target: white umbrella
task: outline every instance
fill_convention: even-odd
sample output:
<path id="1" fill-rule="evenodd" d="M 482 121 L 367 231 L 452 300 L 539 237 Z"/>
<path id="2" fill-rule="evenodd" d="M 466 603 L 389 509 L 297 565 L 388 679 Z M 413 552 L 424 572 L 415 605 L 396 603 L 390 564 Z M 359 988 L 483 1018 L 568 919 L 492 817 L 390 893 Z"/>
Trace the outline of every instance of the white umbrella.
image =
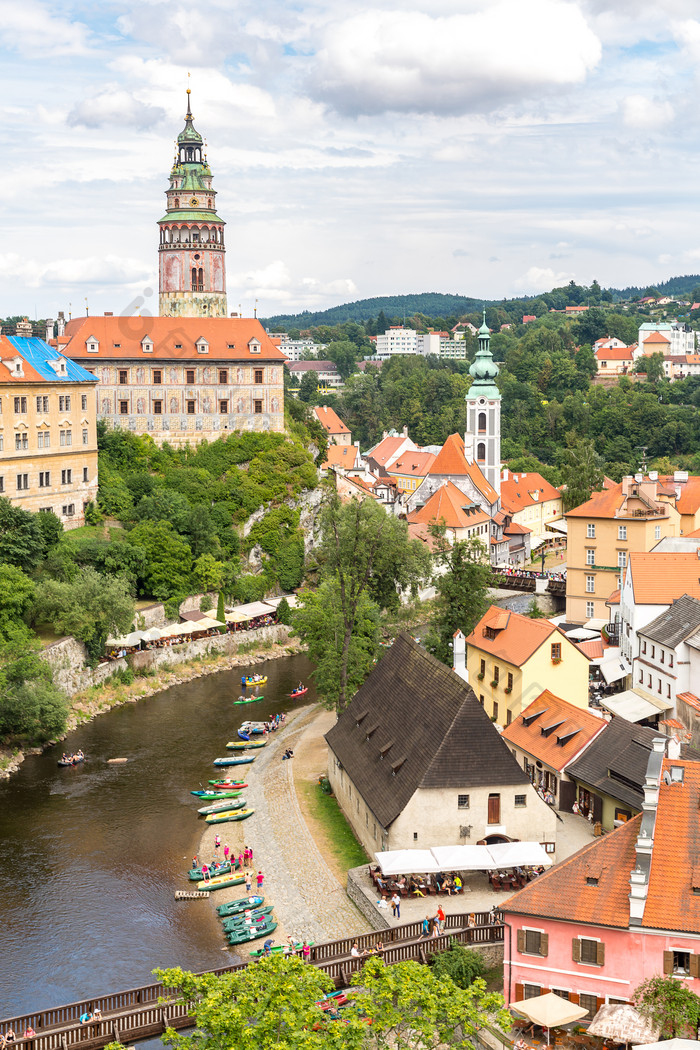
<path id="1" fill-rule="evenodd" d="M 638 1045 L 633 1046 L 633 1050 L 700 1050 L 700 1041 L 688 1039 L 672 1038 L 672 1039 Z"/>
<path id="2" fill-rule="evenodd" d="M 383 874 L 387 875 L 421 873 L 437 873 L 440 869 L 429 850 L 403 850 L 376 852 L 375 856 Z"/>
<path id="3" fill-rule="evenodd" d="M 558 1027 L 581 1019 L 588 1013 L 586 1009 L 576 1005 L 550 992 L 545 994 L 522 1001 L 512 1003 L 511 1008 L 547 1030 L 549 1043 L 549 1028 Z"/>
<path id="4" fill-rule="evenodd" d="M 575 641 L 581 641 L 590 640 L 599 637 L 600 632 L 596 631 L 588 630 L 584 628 L 576 628 L 565 633 L 568 638 Z"/>
<path id="5" fill-rule="evenodd" d="M 521 866 L 551 866 L 553 861 L 539 842 L 521 841 L 514 842 L 494 843 L 487 847 L 497 867 L 511 868 Z"/>
<path id="6" fill-rule="evenodd" d="M 142 632 L 142 636 L 144 641 L 153 641 L 161 639 L 161 630 L 156 627 L 152 627 Z"/>
<path id="7" fill-rule="evenodd" d="M 659 1028 L 641 1014 L 630 1004 L 609 1004 L 601 1007 L 596 1014 L 588 1029 L 589 1034 L 612 1040 L 617 1043 L 635 1043 L 644 1044 L 658 1039 L 659 1033 Z"/>
<path id="8" fill-rule="evenodd" d="M 482 845 L 455 845 L 455 846 L 433 847 L 431 852 L 438 866 L 437 870 L 453 870 L 457 871 L 480 870 L 490 870 L 494 865 L 489 847 Z"/>

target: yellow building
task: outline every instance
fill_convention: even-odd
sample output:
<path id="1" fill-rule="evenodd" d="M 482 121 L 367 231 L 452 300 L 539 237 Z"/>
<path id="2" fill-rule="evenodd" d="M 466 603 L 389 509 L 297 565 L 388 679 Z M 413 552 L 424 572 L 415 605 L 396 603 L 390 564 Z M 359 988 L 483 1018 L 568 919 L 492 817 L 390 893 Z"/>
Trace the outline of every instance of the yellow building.
<path id="1" fill-rule="evenodd" d="M 492 605 L 468 637 L 457 631 L 454 642 L 454 670 L 465 677 L 464 661 L 466 657 L 466 677 L 486 712 L 499 724 L 508 725 L 547 688 L 577 708 L 588 709 L 589 660 L 561 630 L 545 619 L 535 619 Z"/>
<path id="2" fill-rule="evenodd" d="M 695 523 L 695 514 L 685 505 L 694 502 L 695 485 L 689 486 L 687 473 L 684 483 L 678 482 L 678 496 L 672 482 L 653 475 L 626 477 L 620 483 L 593 495 L 587 502 L 568 512 L 566 620 L 572 623 L 584 623 L 592 619 L 609 620 L 606 601 L 621 585 L 621 579 L 632 552 L 649 552 L 663 537 L 680 535 L 682 522 L 677 503 L 685 510 L 686 529 Z"/>
<path id="3" fill-rule="evenodd" d="M 513 473 L 504 468 L 501 481 L 501 508 L 512 516 L 513 522 L 526 528 L 532 533 L 533 541 L 552 537 L 552 533 L 547 531 L 547 526 L 562 516 L 563 509 L 561 492 L 547 481 L 541 474 L 535 472 L 523 473 Z"/>
<path id="4" fill-rule="evenodd" d="M 24 321 L 17 326 L 18 336 L 0 338 L 0 494 L 10 499 L 12 503 L 29 511 L 52 510 L 68 529 L 84 524 L 85 506 L 96 499 L 98 483 L 95 388 L 97 380 L 83 368 L 64 357 L 42 340 L 31 336 L 31 326 Z"/>
<path id="5" fill-rule="evenodd" d="M 402 492 L 411 493 L 415 491 L 430 471 L 436 458 L 433 454 L 422 451 L 405 451 L 386 467 L 386 472 L 396 480 L 397 486 Z"/>

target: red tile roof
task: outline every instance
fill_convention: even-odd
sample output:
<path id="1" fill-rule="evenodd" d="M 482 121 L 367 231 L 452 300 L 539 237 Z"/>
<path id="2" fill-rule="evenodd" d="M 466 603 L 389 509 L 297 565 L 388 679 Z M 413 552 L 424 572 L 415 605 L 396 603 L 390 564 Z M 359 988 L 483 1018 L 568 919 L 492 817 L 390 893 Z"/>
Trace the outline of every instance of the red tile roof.
<path id="1" fill-rule="evenodd" d="M 700 700 L 696 695 L 691 692 L 685 692 L 677 694 L 677 698 L 685 702 L 689 706 L 700 713 Z"/>
<path id="2" fill-rule="evenodd" d="M 526 663 L 538 648 L 556 634 L 557 641 L 568 642 L 573 646 L 562 632 L 547 620 L 534 620 L 526 616 L 510 611 L 504 624 L 504 612 L 496 606 L 491 606 L 467 638 L 467 644 L 516 666 L 521 666 Z M 488 627 L 497 632 L 495 638 L 488 638 L 484 632 Z"/>
<path id="3" fill-rule="evenodd" d="M 660 344 L 670 344 L 671 340 L 659 332 L 657 331 L 652 333 L 643 340 L 645 345 L 649 343 Z"/>
<path id="4" fill-rule="evenodd" d="M 285 355 L 275 346 L 259 321 L 251 318 L 195 318 L 91 316 L 70 320 L 66 326 L 66 334 L 71 338 L 64 351 L 67 357 L 83 361 L 90 360 L 137 358 L 141 360 L 206 360 L 285 361 Z M 195 344 L 201 337 L 209 343 L 209 354 L 199 354 Z M 141 341 L 147 335 L 152 341 L 153 352 L 144 353 Z M 97 352 L 87 352 L 86 343 L 93 337 L 100 346 Z M 260 344 L 260 353 L 252 353 L 248 347 L 252 339 Z"/>
<path id="5" fill-rule="evenodd" d="M 497 503 L 498 495 L 483 474 L 479 466 L 475 463 L 469 464 L 464 453 L 464 442 L 459 434 L 452 434 L 445 442 L 430 470 L 430 475 L 455 476 L 468 476 L 489 503 Z"/>
<path id="6" fill-rule="evenodd" d="M 647 497 L 632 495 L 626 498 L 623 492 L 622 483 L 618 483 L 613 487 L 609 487 L 599 492 L 594 492 L 589 500 L 568 512 L 564 517 L 615 518 L 618 510 L 622 509 L 628 499 L 644 503 L 648 501 L 653 509 L 655 508 L 662 511 L 655 516 L 659 521 L 668 516 L 667 504 Z M 621 517 L 632 517 L 632 515 L 623 513 Z"/>
<path id="7" fill-rule="evenodd" d="M 612 592 L 606 601 L 606 605 L 610 606 L 619 605 L 621 597 L 621 589 L 619 588 Z"/>
<path id="8" fill-rule="evenodd" d="M 337 434 L 349 434 L 350 430 L 340 419 L 332 407 L 325 406 L 316 406 L 313 410 L 318 420 L 327 432 L 332 435 Z"/>
<path id="9" fill-rule="evenodd" d="M 433 454 L 422 451 L 408 451 L 400 454 L 386 469 L 389 473 L 410 477 L 425 477 L 430 471 L 430 469 L 436 458 Z"/>
<path id="10" fill-rule="evenodd" d="M 663 765 L 664 772 L 671 766 L 684 766 L 684 778 L 682 783 L 664 783 L 662 773 L 649 881 L 649 887 L 642 925 L 647 928 L 656 928 L 694 933 L 700 931 L 700 895 L 694 894 L 691 882 L 693 871 L 700 859 L 700 762 L 665 759 Z"/>
<path id="11" fill-rule="evenodd" d="M 700 599 L 700 560 L 697 553 L 630 553 L 629 564 L 635 604 L 668 605 L 685 594 Z"/>
<path id="12" fill-rule="evenodd" d="M 310 371 L 323 372 L 338 373 L 337 365 L 331 361 L 297 361 L 293 362 L 288 362 L 287 366 L 290 372 L 306 372 Z"/>
<path id="13" fill-rule="evenodd" d="M 432 523 L 442 523 L 449 528 L 468 528 L 474 525 L 488 523 L 491 519 L 480 508 L 468 513 L 463 509 L 469 506 L 471 502 L 451 481 L 439 487 L 423 507 L 409 514 L 407 519 L 409 523 L 422 523 L 428 525 Z"/>
<path id="14" fill-rule="evenodd" d="M 509 477 L 501 482 L 501 499 L 502 505 L 509 513 L 516 513 L 523 509 L 552 500 L 561 500 L 562 496 L 559 490 L 552 485 L 540 474 L 535 472 L 513 474 L 509 472 Z"/>
<path id="15" fill-rule="evenodd" d="M 395 458 L 402 446 L 407 440 L 406 436 L 401 435 L 397 436 L 388 436 L 384 438 L 371 450 L 369 454 L 373 460 L 381 466 L 385 466 Z"/>
<path id="16" fill-rule="evenodd" d="M 531 529 L 516 522 L 512 522 L 511 525 L 504 529 L 505 535 L 512 535 L 529 534 L 533 531 Z"/>
<path id="17" fill-rule="evenodd" d="M 323 466 L 325 468 L 331 467 L 354 468 L 357 464 L 359 449 L 354 445 L 329 445 Z"/>
<path id="18" fill-rule="evenodd" d="M 595 351 L 595 355 L 598 360 L 606 360 L 633 361 L 632 347 L 601 347 Z"/>
<path id="19" fill-rule="evenodd" d="M 560 771 L 588 744 L 606 727 L 606 721 L 588 711 L 579 709 L 545 689 L 502 733 L 503 739 L 525 751 L 555 770 Z"/>
<path id="20" fill-rule="evenodd" d="M 601 658 L 604 654 L 606 648 L 601 638 L 594 639 L 575 643 L 577 648 L 588 658 L 592 660 Z"/>

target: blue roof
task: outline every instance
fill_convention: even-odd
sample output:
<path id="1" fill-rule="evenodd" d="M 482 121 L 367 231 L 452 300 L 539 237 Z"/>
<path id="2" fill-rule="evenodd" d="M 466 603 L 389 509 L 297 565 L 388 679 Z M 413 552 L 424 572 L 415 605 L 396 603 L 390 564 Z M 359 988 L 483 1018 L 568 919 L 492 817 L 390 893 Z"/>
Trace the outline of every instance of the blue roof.
<path id="1" fill-rule="evenodd" d="M 18 353 L 42 378 L 54 382 L 87 382 L 96 383 L 98 379 L 84 368 L 63 355 L 43 340 L 37 337 L 7 336 L 7 340 L 11 343 Z M 57 373 L 48 362 L 57 360 L 65 362 L 65 371 L 63 375 Z"/>

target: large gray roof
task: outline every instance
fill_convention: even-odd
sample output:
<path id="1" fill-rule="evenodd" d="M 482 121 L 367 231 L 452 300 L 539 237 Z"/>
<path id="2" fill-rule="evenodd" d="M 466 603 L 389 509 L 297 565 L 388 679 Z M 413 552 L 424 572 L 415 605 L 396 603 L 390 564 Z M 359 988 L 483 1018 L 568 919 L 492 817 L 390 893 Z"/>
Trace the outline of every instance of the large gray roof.
<path id="1" fill-rule="evenodd" d="M 700 600 L 685 594 L 673 602 L 670 607 L 638 632 L 643 637 L 672 648 L 691 635 L 700 627 Z"/>
<path id="2" fill-rule="evenodd" d="M 385 829 L 400 814 L 417 788 L 465 788 L 526 784 L 530 782 L 476 698 L 471 688 L 448 667 L 440 663 L 406 634 L 401 634 L 372 672 L 326 737 L 328 745 L 373 813 Z"/>

